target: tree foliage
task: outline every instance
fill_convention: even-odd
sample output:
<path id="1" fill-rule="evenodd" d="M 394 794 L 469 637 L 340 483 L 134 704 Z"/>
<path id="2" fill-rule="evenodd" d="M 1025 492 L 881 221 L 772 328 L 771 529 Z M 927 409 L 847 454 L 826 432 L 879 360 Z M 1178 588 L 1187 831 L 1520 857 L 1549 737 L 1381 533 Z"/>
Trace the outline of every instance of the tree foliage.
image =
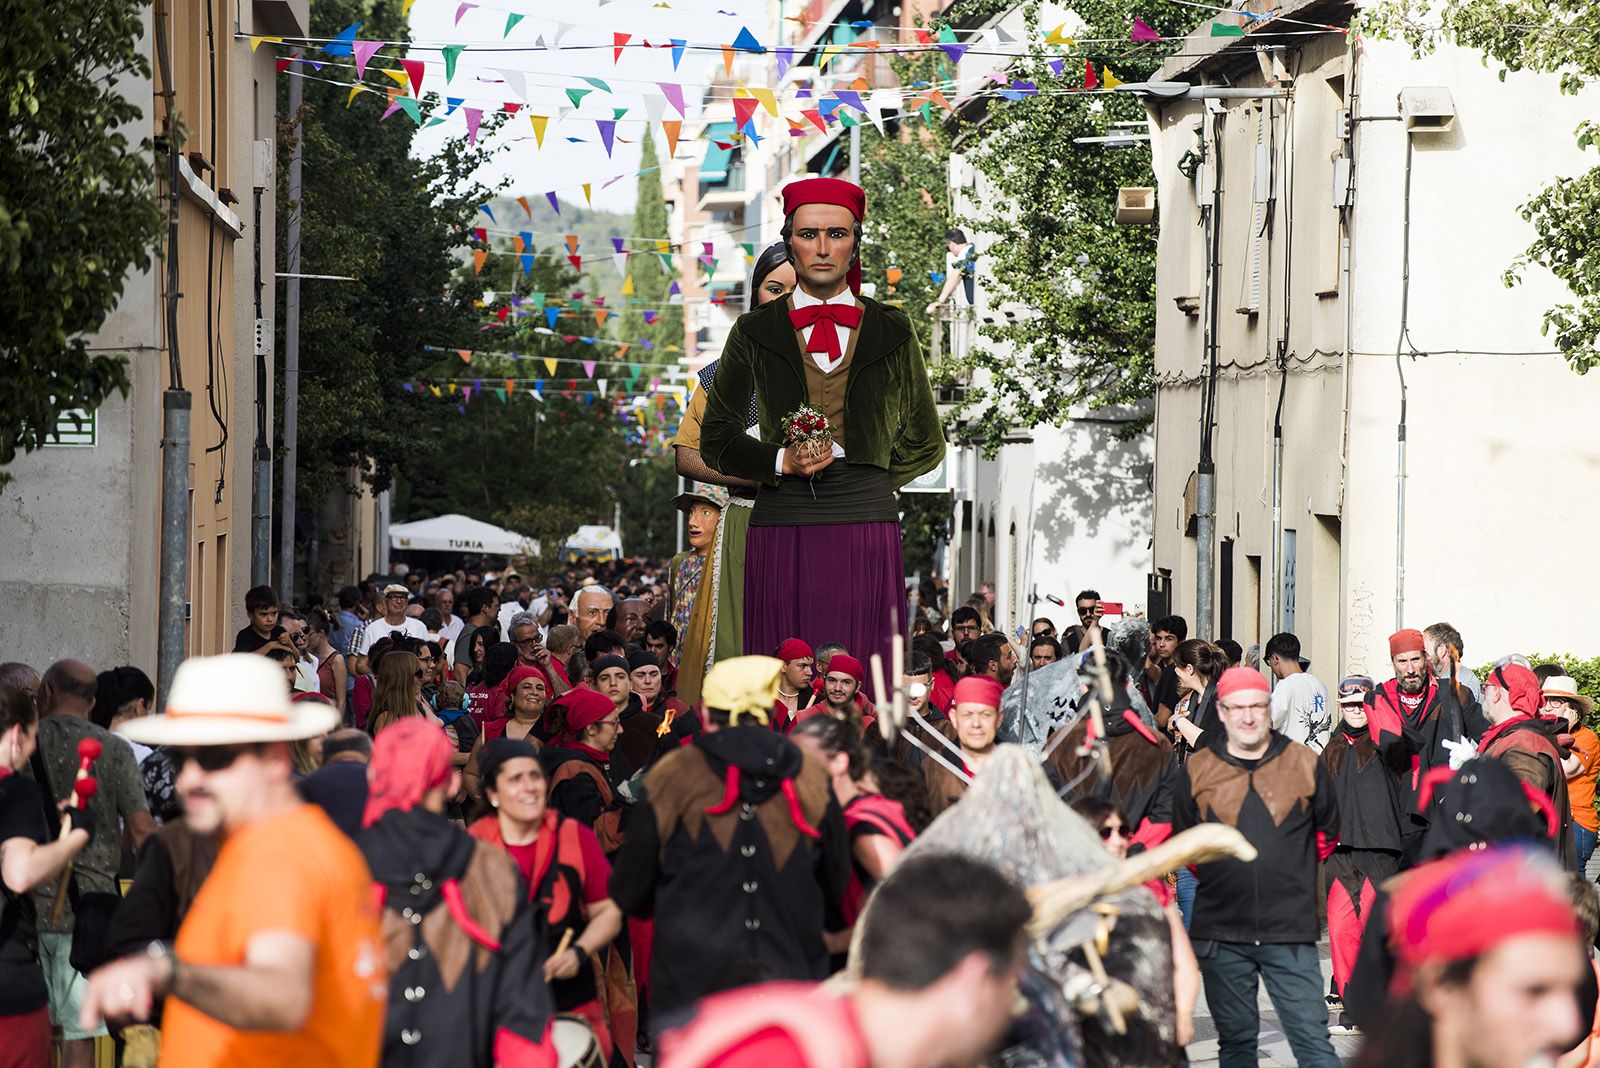
<path id="1" fill-rule="evenodd" d="M 131 143 L 122 128 L 140 119 L 140 109 L 117 91 L 117 83 L 148 79 L 151 71 L 143 50 L 143 0 L 105 0 L 92 4 L 6 4 L 0 42 L 0 96 L 7 126 L 0 140 L 0 320 L 4 325 L 0 356 L 0 467 L 45 443 L 63 411 L 96 408 L 113 393 L 127 393 L 127 356 L 90 350 L 87 342 L 119 301 L 130 269 L 148 270 L 160 228 L 160 214 L 152 187 L 151 142 Z"/>
<path id="2" fill-rule="evenodd" d="M 1420 54 L 1446 42 L 1481 51 L 1501 66 L 1499 76 L 1522 70 L 1557 74 L 1562 93 L 1575 93 L 1600 75 L 1600 3 L 1590 0 L 1447 0 L 1441 5 L 1412 0 L 1391 0 L 1364 13 L 1360 25 L 1367 33 L 1404 39 Z M 1579 175 L 1556 178 L 1519 211 L 1533 227 L 1536 240 L 1505 270 L 1506 285 L 1517 285 L 1530 265 L 1544 266 L 1569 287 L 1574 297 L 1545 311 L 1543 330 L 1580 375 L 1600 364 L 1600 197 L 1600 168 L 1600 164 Z M 1575 131 L 1576 142 L 1583 151 L 1600 151 L 1600 122 L 1585 120 Z"/>
<path id="3" fill-rule="evenodd" d="M 1136 406 L 1153 391 L 1156 229 L 1113 225 L 1118 187 L 1152 184 L 1150 150 L 1076 144 L 1076 139 L 1108 134 L 1114 122 L 1144 122 L 1145 110 L 1137 97 L 1062 92 L 1084 84 L 1086 61 L 1102 76 L 1108 66 L 1123 81 L 1141 80 L 1154 73 L 1174 44 L 1158 42 L 1140 46 L 1102 44 L 1064 48 L 1062 74 L 1054 73 L 1045 54 L 1020 57 L 1007 72 L 1012 79 L 1036 84 L 1040 92 L 1012 101 L 992 100 L 969 156 L 987 183 L 971 228 L 992 237 L 980 261 L 992 305 L 1022 308 L 1016 320 L 982 327 L 966 370 L 983 372 L 958 415 L 987 454 L 992 456 L 1011 427 L 1066 423 L 1072 409 Z M 1165 34 L 1179 37 L 1196 20 L 1193 11 L 1161 0 L 1094 0 L 1071 5 L 1083 23 L 1078 34 L 1085 42 L 1122 40 L 1136 15 Z M 1052 27 L 1040 25 L 1037 3 L 1025 4 L 1029 40 L 1041 41 Z M 956 9 L 961 18 L 1010 6 L 998 0 L 975 0 Z M 1145 422 L 1134 416 L 1125 432 L 1136 433 Z"/>
<path id="4" fill-rule="evenodd" d="M 423 346 L 473 345 L 479 336 L 472 297 L 482 289 L 468 272 L 457 272 L 465 232 L 488 191 L 469 178 L 488 153 L 454 138 L 438 156 L 419 160 L 410 153 L 417 126 L 401 111 L 378 123 L 381 103 L 364 94 L 347 107 L 348 86 L 305 78 L 302 116 L 288 115 L 286 101 L 279 99 L 283 123 L 279 165 L 287 169 L 292 138 L 303 136 L 302 270 L 307 273 L 354 276 L 355 282 L 306 281 L 302 286 L 301 311 L 298 495 L 301 512 L 315 514 L 328 494 L 351 489 L 351 470 L 376 491 L 389 487 L 396 471 L 425 452 L 430 427 L 454 412 L 454 402 L 404 390 L 403 384 L 438 359 Z M 359 20 L 365 36 L 404 41 L 407 27 L 397 4 L 386 0 L 319 0 L 311 8 L 313 36 L 330 37 Z M 280 174 L 280 219 L 289 211 L 286 175 Z M 369 80 L 383 78 L 370 68 Z"/>

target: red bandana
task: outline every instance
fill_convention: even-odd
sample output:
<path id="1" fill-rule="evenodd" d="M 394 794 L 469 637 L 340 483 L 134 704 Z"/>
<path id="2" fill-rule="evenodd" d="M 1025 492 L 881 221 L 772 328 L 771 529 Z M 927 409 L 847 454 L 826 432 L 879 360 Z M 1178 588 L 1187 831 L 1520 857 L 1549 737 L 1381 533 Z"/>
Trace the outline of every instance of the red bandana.
<path id="1" fill-rule="evenodd" d="M 825 304 L 794 308 L 789 311 L 789 317 L 797 330 L 813 327 L 805 350 L 810 353 L 825 352 L 831 360 L 838 360 L 843 354 L 837 329 L 840 325 L 853 329 L 859 326 L 862 316 L 861 309 L 853 305 Z"/>

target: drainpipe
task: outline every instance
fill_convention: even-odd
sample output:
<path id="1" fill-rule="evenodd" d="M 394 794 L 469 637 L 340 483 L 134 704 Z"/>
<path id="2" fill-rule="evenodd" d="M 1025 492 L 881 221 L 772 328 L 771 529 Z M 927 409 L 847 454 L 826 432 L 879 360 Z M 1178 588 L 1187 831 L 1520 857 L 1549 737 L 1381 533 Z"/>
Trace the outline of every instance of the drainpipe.
<path id="1" fill-rule="evenodd" d="M 1209 329 L 1206 341 L 1208 370 L 1203 401 L 1200 452 L 1197 466 L 1196 505 L 1197 540 L 1195 637 L 1207 639 L 1212 637 L 1214 615 L 1215 469 L 1213 453 L 1214 407 L 1219 358 L 1218 347 L 1218 330 L 1220 311 L 1220 255 L 1223 164 L 1220 137 L 1223 115 L 1221 106 L 1213 106 L 1212 148 L 1214 155 L 1213 188 L 1210 227 Z"/>
<path id="2" fill-rule="evenodd" d="M 155 35 L 166 110 L 167 188 L 168 227 L 165 308 L 169 384 L 163 395 L 160 567 L 158 580 L 157 709 L 164 709 L 173 678 L 187 651 L 189 538 L 190 534 L 189 463 L 191 394 L 183 387 L 178 325 L 179 267 L 180 130 L 173 120 L 173 86 L 165 6 L 153 13 Z"/>
<path id="3" fill-rule="evenodd" d="M 283 439 L 283 460 L 279 530 L 280 546 L 279 589 L 284 602 L 293 602 L 296 521 L 299 346 L 301 269 L 302 169 L 304 132 L 301 114 L 303 89 L 301 78 L 290 78 L 287 89 L 288 111 L 295 128 L 295 139 L 290 160 L 288 179 L 289 213 L 286 230 L 286 265 Z"/>

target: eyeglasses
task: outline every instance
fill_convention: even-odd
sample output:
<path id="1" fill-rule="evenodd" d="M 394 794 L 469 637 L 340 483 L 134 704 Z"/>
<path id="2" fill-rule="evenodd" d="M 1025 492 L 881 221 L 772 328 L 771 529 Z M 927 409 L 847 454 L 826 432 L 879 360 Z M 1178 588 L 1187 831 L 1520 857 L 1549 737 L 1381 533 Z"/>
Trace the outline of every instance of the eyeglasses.
<path id="1" fill-rule="evenodd" d="M 536 647 L 539 643 L 539 638 L 526 638 L 519 640 L 513 640 L 511 644 L 515 647 L 519 648 Z"/>
<path id="2" fill-rule="evenodd" d="M 255 749 L 254 745 L 234 746 L 222 746 L 183 747 L 171 747 L 168 751 L 174 766 L 181 771 L 191 759 L 205 772 L 217 772 L 232 766 L 242 755 Z"/>
<path id="3" fill-rule="evenodd" d="M 1100 827 L 1098 831 L 1099 837 L 1103 840 L 1109 840 L 1114 836 L 1122 838 L 1126 838 L 1125 828 L 1119 824 L 1109 824 L 1109 823 Z"/>

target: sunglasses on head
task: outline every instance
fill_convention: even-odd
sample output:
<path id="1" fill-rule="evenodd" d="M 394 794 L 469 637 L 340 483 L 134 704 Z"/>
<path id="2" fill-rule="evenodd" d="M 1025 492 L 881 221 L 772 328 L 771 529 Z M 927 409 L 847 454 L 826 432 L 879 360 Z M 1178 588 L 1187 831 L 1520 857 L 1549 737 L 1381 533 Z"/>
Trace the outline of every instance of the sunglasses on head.
<path id="1" fill-rule="evenodd" d="M 218 745 L 214 746 L 182 747 L 171 747 L 168 751 L 174 766 L 181 771 L 191 759 L 205 772 L 217 772 L 232 766 L 241 756 L 256 749 L 255 745 Z"/>

